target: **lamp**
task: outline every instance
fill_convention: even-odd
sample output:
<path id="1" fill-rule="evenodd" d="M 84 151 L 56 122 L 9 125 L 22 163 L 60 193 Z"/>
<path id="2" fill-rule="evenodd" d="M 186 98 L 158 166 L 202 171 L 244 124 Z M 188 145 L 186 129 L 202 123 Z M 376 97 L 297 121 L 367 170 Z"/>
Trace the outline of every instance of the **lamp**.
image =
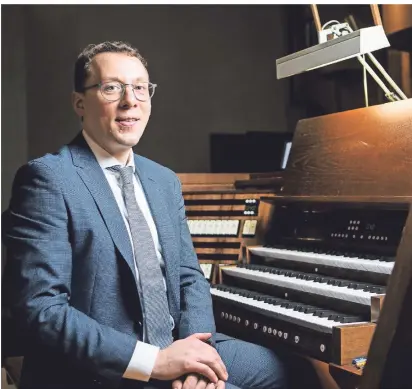
<path id="1" fill-rule="evenodd" d="M 387 98 L 392 101 L 408 98 L 404 94 L 376 59 L 371 52 L 390 46 L 384 30 L 377 5 L 371 5 L 371 8 L 375 26 L 361 29 L 353 31 L 348 23 L 340 23 L 336 21 L 327 22 L 322 29 L 316 5 L 311 5 L 312 12 L 318 34 L 319 44 L 281 58 L 276 60 L 277 74 L 277 78 L 280 79 L 325 66 L 351 58 L 356 57 L 365 69 L 379 85 L 384 91 Z M 376 73 L 364 59 L 365 53 L 383 76 L 395 90 L 397 94 L 390 91 Z M 332 23 L 336 23 L 327 29 L 326 26 Z"/>

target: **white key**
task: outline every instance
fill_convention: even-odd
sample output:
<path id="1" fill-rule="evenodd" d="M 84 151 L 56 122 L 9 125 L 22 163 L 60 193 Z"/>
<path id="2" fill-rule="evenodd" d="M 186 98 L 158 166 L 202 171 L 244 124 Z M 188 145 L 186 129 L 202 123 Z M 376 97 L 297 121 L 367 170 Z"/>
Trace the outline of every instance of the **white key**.
<path id="1" fill-rule="evenodd" d="M 251 298 L 240 296 L 240 295 L 219 290 L 215 288 L 211 288 L 211 292 L 212 296 L 218 296 L 229 302 L 229 303 L 235 301 L 243 305 L 245 309 L 252 310 L 265 315 L 273 317 L 280 320 L 289 322 L 308 328 L 327 333 L 331 333 L 333 328 L 337 326 L 359 324 L 357 323 L 342 323 L 315 316 L 311 313 L 306 313 L 295 311 L 295 310 L 269 304 L 261 301 L 257 301 Z"/>
<path id="2" fill-rule="evenodd" d="M 261 271 L 242 268 L 225 268 L 227 269 L 222 269 L 225 273 L 239 278 L 251 280 L 263 283 L 287 288 L 301 292 L 324 296 L 369 306 L 371 305 L 371 297 L 377 295 L 376 293 L 372 293 L 361 290 L 357 290 L 346 287 L 342 287 L 333 285 L 306 280 L 299 279 L 295 277 L 289 277 L 282 275 L 272 274 Z"/>
<path id="3" fill-rule="evenodd" d="M 290 260 L 298 262 L 302 262 L 329 266 L 337 268 L 341 268 L 372 272 L 382 274 L 391 274 L 394 266 L 394 262 L 385 262 L 377 260 L 372 260 L 355 257 L 347 257 L 334 255 L 305 252 L 294 250 L 289 250 L 257 246 L 248 248 L 251 252 L 256 255 L 265 257 Z"/>

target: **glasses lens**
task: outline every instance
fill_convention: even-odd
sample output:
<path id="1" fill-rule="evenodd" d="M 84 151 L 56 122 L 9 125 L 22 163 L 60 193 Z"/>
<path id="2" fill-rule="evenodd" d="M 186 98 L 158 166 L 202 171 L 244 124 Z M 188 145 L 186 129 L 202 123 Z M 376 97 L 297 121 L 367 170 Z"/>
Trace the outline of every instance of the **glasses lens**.
<path id="1" fill-rule="evenodd" d="M 142 101 L 143 101 L 147 100 L 153 96 L 154 92 L 154 85 L 148 82 L 140 82 L 134 86 L 134 91 L 136 98 Z"/>
<path id="2" fill-rule="evenodd" d="M 101 83 L 101 92 L 103 97 L 109 101 L 116 101 L 122 98 L 124 85 L 119 82 L 114 81 L 112 82 Z M 137 99 L 141 101 L 146 101 L 153 96 L 156 85 L 149 82 L 142 82 L 132 85 L 127 83 L 133 88 L 134 94 Z"/>
<path id="3" fill-rule="evenodd" d="M 105 98 L 110 101 L 115 101 L 120 99 L 122 95 L 122 85 L 118 82 L 109 82 L 105 83 L 102 83 L 101 88 L 101 92 L 104 98 Z"/>

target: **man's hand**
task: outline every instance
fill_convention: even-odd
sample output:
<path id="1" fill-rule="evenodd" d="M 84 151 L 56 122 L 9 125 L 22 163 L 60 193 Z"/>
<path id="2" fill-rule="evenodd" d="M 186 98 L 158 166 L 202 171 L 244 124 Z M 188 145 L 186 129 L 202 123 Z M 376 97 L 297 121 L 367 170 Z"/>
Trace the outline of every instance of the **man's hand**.
<path id="1" fill-rule="evenodd" d="M 165 349 L 159 351 L 151 376 L 152 378 L 160 380 L 172 380 L 190 373 L 196 373 L 202 375 L 211 382 L 217 384 L 219 380 L 227 381 L 228 376 L 226 368 L 216 350 L 211 346 L 204 342 L 211 337 L 211 333 L 196 333 L 182 340 L 176 341 Z"/>
<path id="2" fill-rule="evenodd" d="M 225 389 L 225 381 L 219 380 L 217 384 L 210 382 L 206 379 L 196 374 L 189 374 L 184 382 L 180 379 L 173 381 L 172 385 L 172 389 Z"/>

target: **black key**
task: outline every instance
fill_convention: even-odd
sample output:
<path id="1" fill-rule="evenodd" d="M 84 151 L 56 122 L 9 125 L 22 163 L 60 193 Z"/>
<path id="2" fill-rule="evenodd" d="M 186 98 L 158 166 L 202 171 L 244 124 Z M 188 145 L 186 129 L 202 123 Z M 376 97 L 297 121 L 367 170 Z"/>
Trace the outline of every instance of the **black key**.
<path id="1" fill-rule="evenodd" d="M 328 317 L 328 318 L 332 316 L 336 316 L 339 314 L 333 311 L 327 310 L 324 311 L 320 311 L 315 313 L 314 315 L 320 317 Z"/>
<path id="2" fill-rule="evenodd" d="M 285 300 L 277 298 L 271 297 L 265 300 L 266 303 L 273 305 L 278 305 L 282 304 Z"/>
<path id="3" fill-rule="evenodd" d="M 395 260 L 395 258 L 393 257 L 383 256 L 379 258 L 379 261 L 388 262 L 394 262 Z"/>
<path id="4" fill-rule="evenodd" d="M 303 311 L 305 313 L 310 314 L 316 312 L 316 310 L 320 309 L 317 307 L 305 307 Z"/>
<path id="5" fill-rule="evenodd" d="M 308 306 L 305 304 L 299 303 L 298 302 L 294 308 L 295 311 L 303 311 L 304 308 Z"/>
<path id="6" fill-rule="evenodd" d="M 317 276 L 309 274 L 305 274 L 307 275 L 304 275 L 303 279 L 306 280 L 311 281 L 315 280 L 315 279 Z"/>
<path id="7" fill-rule="evenodd" d="M 363 283 L 357 282 L 350 282 L 348 286 L 347 287 L 351 289 L 358 290 L 363 289 L 369 285 Z"/>
<path id="8" fill-rule="evenodd" d="M 298 303 L 292 302 L 286 302 L 288 301 L 281 303 L 281 307 L 287 308 L 288 309 L 292 309 L 298 305 Z"/>
<path id="9" fill-rule="evenodd" d="M 359 322 L 366 321 L 361 318 L 362 317 L 352 316 L 345 316 L 339 320 L 334 320 L 343 323 L 348 323 Z"/>
<path id="10" fill-rule="evenodd" d="M 318 308 L 317 310 L 313 312 L 314 317 L 315 316 L 322 317 L 328 316 L 330 314 L 336 313 L 335 312 L 325 309 L 320 309 Z"/>

